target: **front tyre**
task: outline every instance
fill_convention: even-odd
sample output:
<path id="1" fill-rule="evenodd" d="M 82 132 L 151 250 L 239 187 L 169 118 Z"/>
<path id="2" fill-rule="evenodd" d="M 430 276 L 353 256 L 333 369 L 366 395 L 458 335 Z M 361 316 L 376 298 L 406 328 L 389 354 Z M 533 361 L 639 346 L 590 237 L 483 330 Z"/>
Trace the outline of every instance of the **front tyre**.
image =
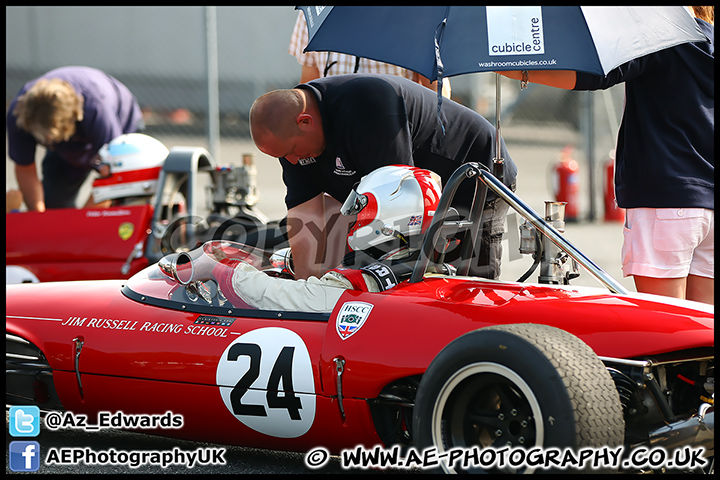
<path id="1" fill-rule="evenodd" d="M 562 330 L 544 325 L 516 324 L 483 328 L 463 335 L 446 346 L 433 361 L 421 381 L 415 403 L 413 427 L 417 448 L 436 447 L 438 455 L 455 448 L 556 448 L 615 447 L 623 444 L 624 426 L 621 404 L 614 384 L 607 370 L 589 346 L 576 337 Z M 457 461 L 451 465 L 441 464 L 444 471 L 451 473 L 465 471 Z M 493 473 L 499 470 L 474 469 L 471 464 L 467 470 Z M 529 472 L 521 468 L 501 470 L 508 473 Z M 577 470 L 565 470 L 571 474 Z"/>

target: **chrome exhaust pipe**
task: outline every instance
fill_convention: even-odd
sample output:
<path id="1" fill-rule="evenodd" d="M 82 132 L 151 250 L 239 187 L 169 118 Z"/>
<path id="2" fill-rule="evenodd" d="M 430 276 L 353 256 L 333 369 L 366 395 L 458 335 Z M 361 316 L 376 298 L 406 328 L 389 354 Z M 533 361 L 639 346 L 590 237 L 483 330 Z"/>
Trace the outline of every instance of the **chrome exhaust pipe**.
<path id="1" fill-rule="evenodd" d="M 668 424 L 654 430 L 649 433 L 649 442 L 652 447 L 662 447 L 668 450 L 687 446 L 696 447 L 703 447 L 707 451 L 712 452 L 714 449 L 714 406 L 706 403 L 700 406 L 697 414 L 687 419 Z"/>

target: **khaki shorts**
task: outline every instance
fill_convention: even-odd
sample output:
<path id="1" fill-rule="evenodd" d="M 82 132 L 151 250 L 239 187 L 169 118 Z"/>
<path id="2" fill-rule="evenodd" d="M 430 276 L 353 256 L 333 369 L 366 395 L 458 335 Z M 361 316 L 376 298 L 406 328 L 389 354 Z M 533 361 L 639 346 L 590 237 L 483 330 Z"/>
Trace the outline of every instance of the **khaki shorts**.
<path id="1" fill-rule="evenodd" d="M 624 276 L 636 275 L 657 278 L 683 278 L 691 274 L 714 279 L 714 210 L 699 208 L 636 208 L 627 210 L 624 228 L 624 242 L 622 250 L 622 267 Z"/>

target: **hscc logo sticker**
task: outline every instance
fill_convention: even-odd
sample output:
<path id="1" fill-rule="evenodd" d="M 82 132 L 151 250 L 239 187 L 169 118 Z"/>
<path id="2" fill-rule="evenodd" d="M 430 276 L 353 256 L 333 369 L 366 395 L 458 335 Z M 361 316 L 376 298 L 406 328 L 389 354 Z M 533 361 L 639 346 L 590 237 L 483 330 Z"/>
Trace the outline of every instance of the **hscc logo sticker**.
<path id="1" fill-rule="evenodd" d="M 362 327 L 374 306 L 364 302 L 346 302 L 341 308 L 338 314 L 336 322 L 336 330 L 342 340 L 345 340 L 357 332 Z"/>

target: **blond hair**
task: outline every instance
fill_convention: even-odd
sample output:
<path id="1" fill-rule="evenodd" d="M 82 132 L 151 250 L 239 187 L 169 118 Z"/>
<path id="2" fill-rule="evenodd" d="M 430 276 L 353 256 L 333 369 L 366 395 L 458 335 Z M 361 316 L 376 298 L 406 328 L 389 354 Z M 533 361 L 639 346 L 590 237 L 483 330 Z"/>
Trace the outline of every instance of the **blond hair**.
<path id="1" fill-rule="evenodd" d="M 77 122 L 83 120 L 83 108 L 84 100 L 69 83 L 60 79 L 54 78 L 52 79 L 40 79 L 24 94 L 19 97 L 13 113 L 17 118 L 17 126 L 33 135 L 46 138 L 52 143 L 57 143 L 68 140 L 75 132 Z"/>
<path id="2" fill-rule="evenodd" d="M 696 17 L 707 22 L 712 25 L 714 25 L 714 6 L 690 6 L 695 16 Z"/>

